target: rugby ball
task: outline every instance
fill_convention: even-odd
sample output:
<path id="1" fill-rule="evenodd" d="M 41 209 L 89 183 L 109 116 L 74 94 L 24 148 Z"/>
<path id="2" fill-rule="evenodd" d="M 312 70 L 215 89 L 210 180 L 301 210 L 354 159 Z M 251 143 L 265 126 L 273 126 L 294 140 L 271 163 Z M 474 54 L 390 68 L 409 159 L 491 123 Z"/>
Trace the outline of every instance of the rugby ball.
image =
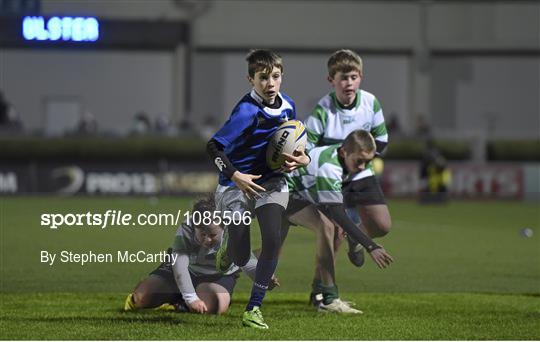
<path id="1" fill-rule="evenodd" d="M 279 169 L 284 164 L 285 160 L 283 153 L 292 154 L 296 150 L 304 150 L 307 142 L 307 136 L 305 127 L 301 121 L 295 120 L 290 120 L 280 125 L 272 137 L 267 147 L 266 156 L 267 164 L 271 170 L 275 170 Z"/>

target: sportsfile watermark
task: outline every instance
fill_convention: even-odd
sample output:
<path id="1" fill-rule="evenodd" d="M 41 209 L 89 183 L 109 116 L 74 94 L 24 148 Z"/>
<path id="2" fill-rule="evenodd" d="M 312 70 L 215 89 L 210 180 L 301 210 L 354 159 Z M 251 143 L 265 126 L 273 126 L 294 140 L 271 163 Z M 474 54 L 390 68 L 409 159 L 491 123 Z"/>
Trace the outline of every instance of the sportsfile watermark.
<path id="1" fill-rule="evenodd" d="M 247 225 L 251 224 L 252 216 L 250 212 L 216 211 L 193 212 L 178 210 L 174 213 L 145 213 L 133 214 L 118 210 L 109 209 L 104 212 L 94 212 L 88 211 L 84 213 L 43 213 L 40 217 L 40 225 L 45 228 L 55 229 L 66 227 L 92 227 L 104 229 L 111 227 L 140 227 L 144 226 L 161 227 L 177 227 L 184 221 L 187 225 L 202 226 L 200 225 L 208 226 L 212 224 L 219 226 L 237 225 L 242 224 Z"/>

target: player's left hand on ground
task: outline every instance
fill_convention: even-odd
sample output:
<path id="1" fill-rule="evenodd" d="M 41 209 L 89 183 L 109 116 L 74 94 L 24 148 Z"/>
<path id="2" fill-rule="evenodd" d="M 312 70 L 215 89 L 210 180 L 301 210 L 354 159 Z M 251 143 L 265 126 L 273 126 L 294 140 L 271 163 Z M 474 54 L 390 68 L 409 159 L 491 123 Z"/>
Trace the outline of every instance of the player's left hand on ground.
<path id="1" fill-rule="evenodd" d="M 279 287 L 280 285 L 279 279 L 274 275 L 272 275 L 271 280 L 268 287 L 269 290 L 273 290 L 275 287 Z"/>
<path id="2" fill-rule="evenodd" d="M 300 167 L 306 166 L 310 163 L 310 159 L 305 153 L 305 151 L 301 150 L 295 150 L 293 154 L 283 153 L 283 155 L 285 158 L 285 162 L 282 167 L 281 170 L 285 172 L 290 172 Z"/>
<path id="3" fill-rule="evenodd" d="M 385 268 L 388 266 L 394 261 L 392 257 L 385 249 L 381 247 L 376 249 L 371 252 L 370 251 L 370 255 L 373 260 L 377 265 L 380 269 Z"/>
<path id="4" fill-rule="evenodd" d="M 188 305 L 189 308 L 191 312 L 202 314 L 206 313 L 208 310 L 205 303 L 202 300 L 198 299 L 200 300 L 196 300 Z"/>

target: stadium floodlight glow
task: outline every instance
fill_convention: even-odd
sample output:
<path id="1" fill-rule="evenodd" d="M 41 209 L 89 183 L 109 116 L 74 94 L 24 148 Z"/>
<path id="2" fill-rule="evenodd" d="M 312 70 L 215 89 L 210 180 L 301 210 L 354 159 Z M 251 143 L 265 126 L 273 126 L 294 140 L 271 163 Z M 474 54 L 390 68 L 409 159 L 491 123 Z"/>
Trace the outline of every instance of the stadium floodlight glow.
<path id="1" fill-rule="evenodd" d="M 99 23 L 97 19 L 93 17 L 59 17 L 55 16 L 48 19 L 40 16 L 24 16 L 22 23 L 22 34 L 25 40 L 51 41 L 55 41 L 94 42 L 99 39 Z"/>

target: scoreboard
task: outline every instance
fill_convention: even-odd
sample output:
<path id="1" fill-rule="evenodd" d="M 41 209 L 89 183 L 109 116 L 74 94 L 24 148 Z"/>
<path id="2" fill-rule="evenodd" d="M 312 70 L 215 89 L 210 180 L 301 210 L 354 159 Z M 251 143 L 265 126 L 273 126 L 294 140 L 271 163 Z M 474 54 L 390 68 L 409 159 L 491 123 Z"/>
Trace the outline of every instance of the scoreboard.
<path id="1" fill-rule="evenodd" d="M 47 19 L 41 16 L 25 16 L 22 20 L 22 35 L 25 40 L 57 41 L 58 40 L 80 42 L 96 42 L 99 38 L 99 21 L 94 17 L 59 17 L 55 16 Z"/>
<path id="2" fill-rule="evenodd" d="M 51 15 L 47 16 L 33 15 L 18 16 L 14 15 L 0 16 L 0 48 L 61 48 L 107 49 L 120 50 L 158 50 L 173 51 L 177 46 L 188 43 L 189 37 L 189 26 L 186 22 L 177 20 L 145 20 L 100 18 L 93 16 L 69 16 Z"/>

